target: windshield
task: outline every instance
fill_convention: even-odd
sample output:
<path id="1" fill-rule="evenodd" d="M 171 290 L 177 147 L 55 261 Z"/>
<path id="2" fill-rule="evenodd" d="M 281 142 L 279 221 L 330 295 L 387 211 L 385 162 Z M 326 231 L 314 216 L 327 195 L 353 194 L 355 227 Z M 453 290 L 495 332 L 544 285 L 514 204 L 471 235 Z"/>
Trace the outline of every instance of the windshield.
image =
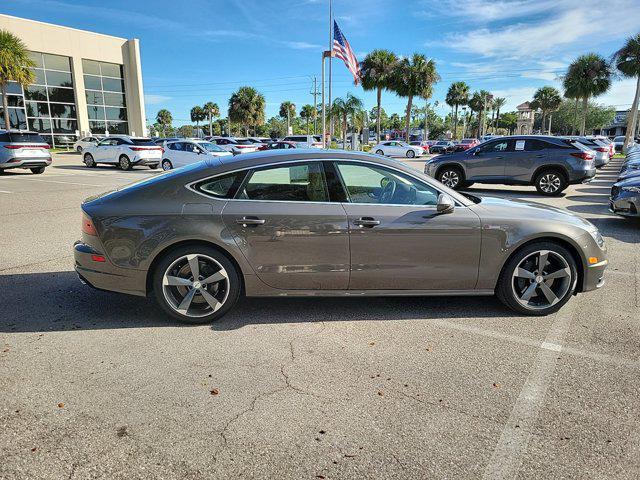
<path id="1" fill-rule="evenodd" d="M 463 139 L 461 143 L 464 144 L 469 144 L 473 143 L 474 140 L 472 139 Z"/>
<path id="2" fill-rule="evenodd" d="M 446 141 L 439 141 L 435 144 L 438 145 L 446 145 L 449 143 Z"/>
<path id="3" fill-rule="evenodd" d="M 217 145 L 209 142 L 199 142 L 198 145 L 199 145 L 206 150 L 210 152 L 223 152 L 226 151 Z"/>
<path id="4" fill-rule="evenodd" d="M 134 145 L 155 146 L 156 144 L 149 138 L 131 138 L 130 140 Z"/>

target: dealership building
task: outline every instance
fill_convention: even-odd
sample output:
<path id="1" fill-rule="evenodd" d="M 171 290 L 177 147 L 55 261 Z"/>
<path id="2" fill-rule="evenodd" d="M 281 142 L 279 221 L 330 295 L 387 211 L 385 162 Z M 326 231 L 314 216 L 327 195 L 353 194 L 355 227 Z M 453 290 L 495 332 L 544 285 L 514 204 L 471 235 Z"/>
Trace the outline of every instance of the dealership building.
<path id="1" fill-rule="evenodd" d="M 12 128 L 37 131 L 54 146 L 66 145 L 75 141 L 76 137 L 91 134 L 127 134 L 141 136 L 146 135 L 146 125 L 139 42 L 136 38 L 131 40 L 0 14 L 0 29 L 8 30 L 20 38 L 26 45 L 35 64 L 35 83 L 23 89 L 20 85 L 9 83 L 7 97 Z"/>

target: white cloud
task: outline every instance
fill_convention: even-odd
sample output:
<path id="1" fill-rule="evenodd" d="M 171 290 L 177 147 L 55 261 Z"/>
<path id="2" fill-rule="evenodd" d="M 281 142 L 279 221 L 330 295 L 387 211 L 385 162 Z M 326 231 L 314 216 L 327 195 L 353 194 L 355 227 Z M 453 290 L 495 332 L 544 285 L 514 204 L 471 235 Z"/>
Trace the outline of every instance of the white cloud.
<path id="1" fill-rule="evenodd" d="M 313 49 L 320 50 L 322 46 L 315 44 L 299 41 L 282 41 L 281 44 L 290 48 L 298 50 Z"/>
<path id="2" fill-rule="evenodd" d="M 611 89 L 605 94 L 594 99 L 597 103 L 614 106 L 619 110 L 630 109 L 635 94 L 636 84 L 636 80 L 632 79 L 625 79 L 613 83 Z"/>
<path id="3" fill-rule="evenodd" d="M 144 100 L 146 105 L 155 105 L 164 103 L 170 100 L 171 100 L 172 97 L 162 95 L 152 94 L 145 94 L 144 96 Z"/>
<path id="4" fill-rule="evenodd" d="M 541 13 L 552 9 L 562 2 L 551 0 L 516 0 L 512 1 L 506 0 L 491 1 L 487 0 L 444 0 L 435 5 L 431 5 L 431 2 L 425 3 L 425 8 L 416 12 L 420 16 L 427 16 L 429 17 L 445 15 L 467 19 L 472 18 L 474 22 L 487 22 L 508 19 L 519 18 Z"/>

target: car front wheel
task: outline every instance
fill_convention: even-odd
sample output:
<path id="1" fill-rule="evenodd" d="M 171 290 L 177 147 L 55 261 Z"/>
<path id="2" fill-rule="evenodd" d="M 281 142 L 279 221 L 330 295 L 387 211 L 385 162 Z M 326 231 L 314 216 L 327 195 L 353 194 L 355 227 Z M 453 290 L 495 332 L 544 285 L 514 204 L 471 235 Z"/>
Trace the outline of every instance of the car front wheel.
<path id="1" fill-rule="evenodd" d="M 162 161 L 162 168 L 165 172 L 166 171 L 173 169 L 173 166 L 171 161 L 167 159 L 166 159 Z"/>
<path id="2" fill-rule="evenodd" d="M 44 173 L 45 169 L 45 167 L 35 167 L 37 168 L 32 168 L 30 169 L 33 174 L 40 174 Z"/>
<path id="3" fill-rule="evenodd" d="M 453 189 L 458 189 L 464 187 L 464 175 L 459 167 L 445 167 L 439 171 L 437 175 L 437 180 L 444 184 L 446 186 Z"/>
<path id="4" fill-rule="evenodd" d="M 377 155 L 384 156 L 384 154 L 383 150 L 379 149 L 376 152 Z"/>
<path id="5" fill-rule="evenodd" d="M 230 260 L 216 249 L 205 246 L 184 246 L 171 251 L 162 258 L 153 273 L 153 295 L 159 307 L 172 317 L 184 323 L 197 324 L 209 323 L 220 318 L 230 310 L 239 298 L 241 287 L 239 274 Z"/>
<path id="6" fill-rule="evenodd" d="M 76 149 L 76 150 L 78 153 L 82 153 L 83 148 L 80 146 L 79 145 Z"/>
<path id="7" fill-rule="evenodd" d="M 517 252 L 507 261 L 500 275 L 496 289 L 496 295 L 508 307 L 523 314 L 541 316 L 556 312 L 570 299 L 576 288 L 578 275 L 576 263 L 571 253 L 564 247 L 556 243 L 543 241 L 531 244 Z"/>
<path id="8" fill-rule="evenodd" d="M 96 163 L 93 157 L 90 153 L 86 153 L 84 156 L 83 160 L 85 165 L 90 168 L 94 168 L 96 165 Z"/>
<path id="9" fill-rule="evenodd" d="M 416 152 L 415 152 L 412 150 L 407 150 L 407 158 L 414 158 L 416 156 Z"/>

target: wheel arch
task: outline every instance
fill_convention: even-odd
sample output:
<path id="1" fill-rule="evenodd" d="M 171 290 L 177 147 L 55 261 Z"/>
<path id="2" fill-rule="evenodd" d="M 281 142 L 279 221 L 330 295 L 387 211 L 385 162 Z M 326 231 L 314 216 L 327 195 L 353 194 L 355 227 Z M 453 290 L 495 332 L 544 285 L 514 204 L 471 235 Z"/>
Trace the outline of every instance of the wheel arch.
<path id="1" fill-rule="evenodd" d="M 559 164 L 548 164 L 539 167 L 535 170 L 531 178 L 531 184 L 535 184 L 536 179 L 543 171 L 550 170 L 554 170 L 558 171 L 564 175 L 565 182 L 569 182 L 570 177 L 568 169 L 564 166 Z"/>
<path id="2" fill-rule="evenodd" d="M 458 162 L 449 161 L 439 166 L 438 167 L 434 175 L 434 178 L 438 179 L 437 178 L 439 174 L 444 168 L 449 167 L 454 167 L 460 170 L 461 171 L 465 181 L 467 177 L 466 172 L 463 166 Z"/>
<path id="3" fill-rule="evenodd" d="M 585 260 L 580 253 L 580 247 L 571 239 L 562 235 L 552 234 L 546 234 L 534 238 L 530 238 L 517 245 L 508 255 L 506 255 L 500 266 L 499 273 L 496 279 L 501 277 L 506 265 L 512 257 L 528 246 L 535 243 L 542 242 L 547 242 L 554 243 L 567 249 L 572 256 L 576 264 L 577 276 L 576 293 L 583 292 L 583 287 L 584 277 L 586 266 Z"/>
<path id="4" fill-rule="evenodd" d="M 218 244 L 203 240 L 181 240 L 166 246 L 163 249 L 156 253 L 150 263 L 146 273 L 146 281 L 145 285 L 146 289 L 146 294 L 149 295 L 153 289 L 153 276 L 158 264 L 165 255 L 171 251 L 186 246 L 203 246 L 213 248 L 223 255 L 232 263 L 238 274 L 240 280 L 241 296 L 245 291 L 245 281 L 243 271 L 235 257 L 227 250 Z"/>

